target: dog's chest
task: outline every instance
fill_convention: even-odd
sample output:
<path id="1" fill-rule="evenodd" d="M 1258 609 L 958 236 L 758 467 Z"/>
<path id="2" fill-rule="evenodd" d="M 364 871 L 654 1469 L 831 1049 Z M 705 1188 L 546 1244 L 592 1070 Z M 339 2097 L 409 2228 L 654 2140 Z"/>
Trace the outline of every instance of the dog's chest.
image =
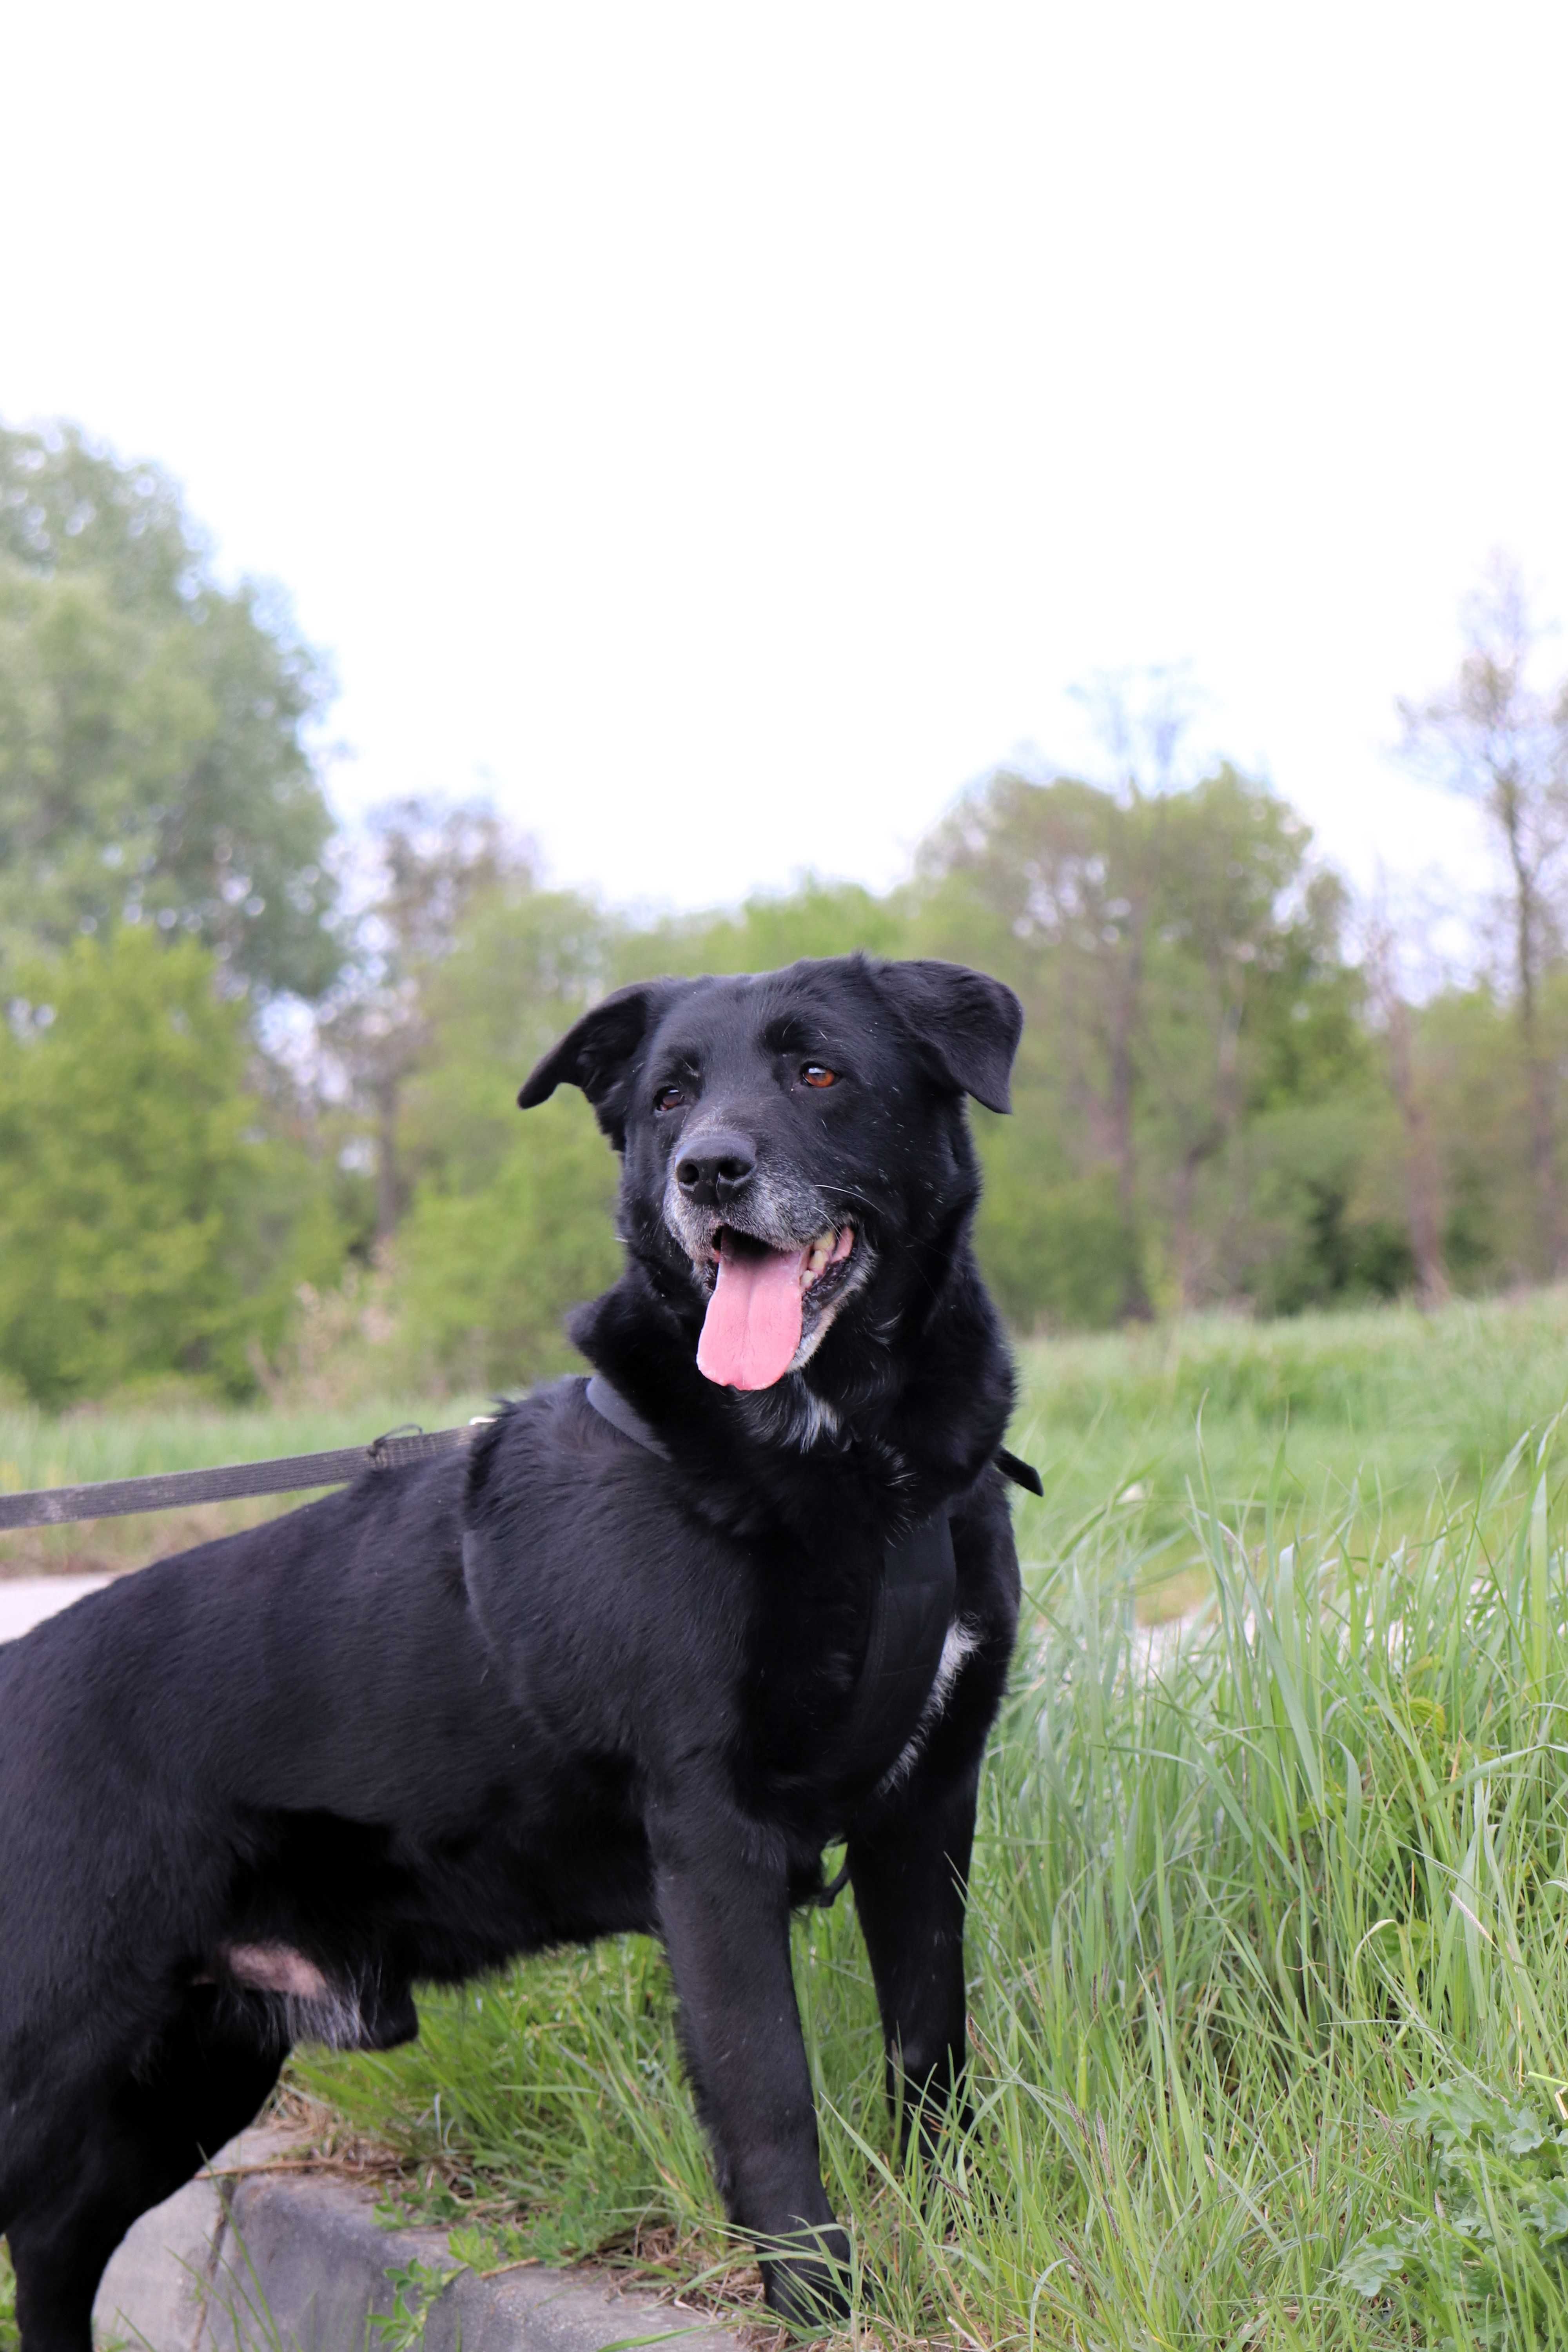
<path id="1" fill-rule="evenodd" d="M 908 1774 L 939 1718 L 975 1639 L 958 1614 L 953 1547 L 945 1514 L 939 1514 L 896 1542 L 860 1556 L 860 1578 L 826 1576 L 790 1610 L 779 1607 L 777 1594 L 758 1624 L 753 1665 L 758 1727 L 781 1772 L 840 1799 L 865 1795 Z"/>

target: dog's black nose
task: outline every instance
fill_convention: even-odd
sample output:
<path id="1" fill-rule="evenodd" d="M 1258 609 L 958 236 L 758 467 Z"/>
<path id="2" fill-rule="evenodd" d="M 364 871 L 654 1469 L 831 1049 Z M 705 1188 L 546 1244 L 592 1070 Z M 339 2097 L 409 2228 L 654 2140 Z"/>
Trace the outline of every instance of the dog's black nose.
<path id="1" fill-rule="evenodd" d="M 746 1188 L 756 1170 L 755 1151 L 745 1139 L 734 1133 L 715 1133 L 683 1151 L 676 1166 L 676 1179 L 686 1197 L 696 1205 L 718 1206 L 731 1202 Z"/>

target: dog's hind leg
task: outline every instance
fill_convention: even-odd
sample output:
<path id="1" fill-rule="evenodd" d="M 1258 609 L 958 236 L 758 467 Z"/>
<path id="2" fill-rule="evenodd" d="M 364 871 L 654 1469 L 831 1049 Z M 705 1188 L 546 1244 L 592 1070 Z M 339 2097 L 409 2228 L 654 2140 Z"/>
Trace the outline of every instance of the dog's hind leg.
<path id="1" fill-rule="evenodd" d="M 967 1879 L 975 1818 L 977 1770 L 939 1773 L 923 1758 L 908 1785 L 896 1792 L 870 1832 L 851 1837 L 848 1852 L 850 1879 L 875 1980 L 884 2031 L 889 2095 L 900 2115 L 904 2145 L 915 2129 L 930 2146 L 951 2113 L 964 2116 L 963 2088 L 967 2052 L 966 1995 L 963 1948 Z"/>
<path id="2" fill-rule="evenodd" d="M 205 1990 L 192 1996 L 187 2009 L 132 2078 L 122 2079 L 81 2122 L 76 2147 L 40 2184 L 37 2197 L 12 2216 L 8 2232 L 23 2352 L 91 2352 L 91 2309 L 103 2270 L 132 2222 L 190 2179 L 204 2161 L 254 2117 L 276 2082 L 284 2050 L 258 2040 L 254 2023 L 221 1994 Z"/>

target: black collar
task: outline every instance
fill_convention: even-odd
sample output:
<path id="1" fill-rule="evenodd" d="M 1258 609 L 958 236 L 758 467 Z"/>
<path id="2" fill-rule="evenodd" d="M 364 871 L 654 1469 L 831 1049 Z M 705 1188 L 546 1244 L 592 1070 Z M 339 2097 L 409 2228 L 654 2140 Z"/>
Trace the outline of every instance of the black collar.
<path id="1" fill-rule="evenodd" d="M 586 1402 L 603 1418 L 633 1442 L 662 1458 L 671 1459 L 668 1447 L 658 1437 L 648 1423 L 619 1390 L 603 1373 L 595 1372 L 587 1380 L 585 1391 Z"/>
<path id="2" fill-rule="evenodd" d="M 669 1459 L 669 1450 L 637 1410 L 603 1373 L 595 1372 L 587 1380 L 585 1393 L 587 1402 L 600 1415 L 634 1442 L 663 1458 Z M 1004 1475 L 1020 1487 L 1037 1496 L 1043 1495 L 1043 1486 L 1037 1470 L 1005 1447 L 999 1447 L 994 1458 Z"/>

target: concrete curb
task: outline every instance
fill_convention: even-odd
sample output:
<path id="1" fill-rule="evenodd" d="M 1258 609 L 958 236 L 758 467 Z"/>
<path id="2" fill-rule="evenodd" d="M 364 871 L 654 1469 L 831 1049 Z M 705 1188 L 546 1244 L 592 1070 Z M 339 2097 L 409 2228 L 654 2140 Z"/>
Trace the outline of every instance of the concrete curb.
<path id="1" fill-rule="evenodd" d="M 489 2280 L 456 2263 L 442 2231 L 434 2229 L 384 2230 L 375 2221 L 372 2194 L 340 2178 L 268 2173 L 265 2164 L 296 2143 L 272 2127 L 242 2134 L 204 2175 L 138 2221 L 110 2263 L 94 2308 L 97 2344 L 142 2352 L 602 2352 L 612 2347 L 670 2345 L 671 2352 L 743 2352 L 738 2336 L 644 2294 L 615 2294 L 599 2273 L 528 2267 Z M 395 2273 L 418 2263 L 423 2325 L 374 2326 L 395 2312 Z M 235 2167 L 262 2168 L 233 2178 Z M 435 2273 L 449 2274 L 437 2293 Z"/>

